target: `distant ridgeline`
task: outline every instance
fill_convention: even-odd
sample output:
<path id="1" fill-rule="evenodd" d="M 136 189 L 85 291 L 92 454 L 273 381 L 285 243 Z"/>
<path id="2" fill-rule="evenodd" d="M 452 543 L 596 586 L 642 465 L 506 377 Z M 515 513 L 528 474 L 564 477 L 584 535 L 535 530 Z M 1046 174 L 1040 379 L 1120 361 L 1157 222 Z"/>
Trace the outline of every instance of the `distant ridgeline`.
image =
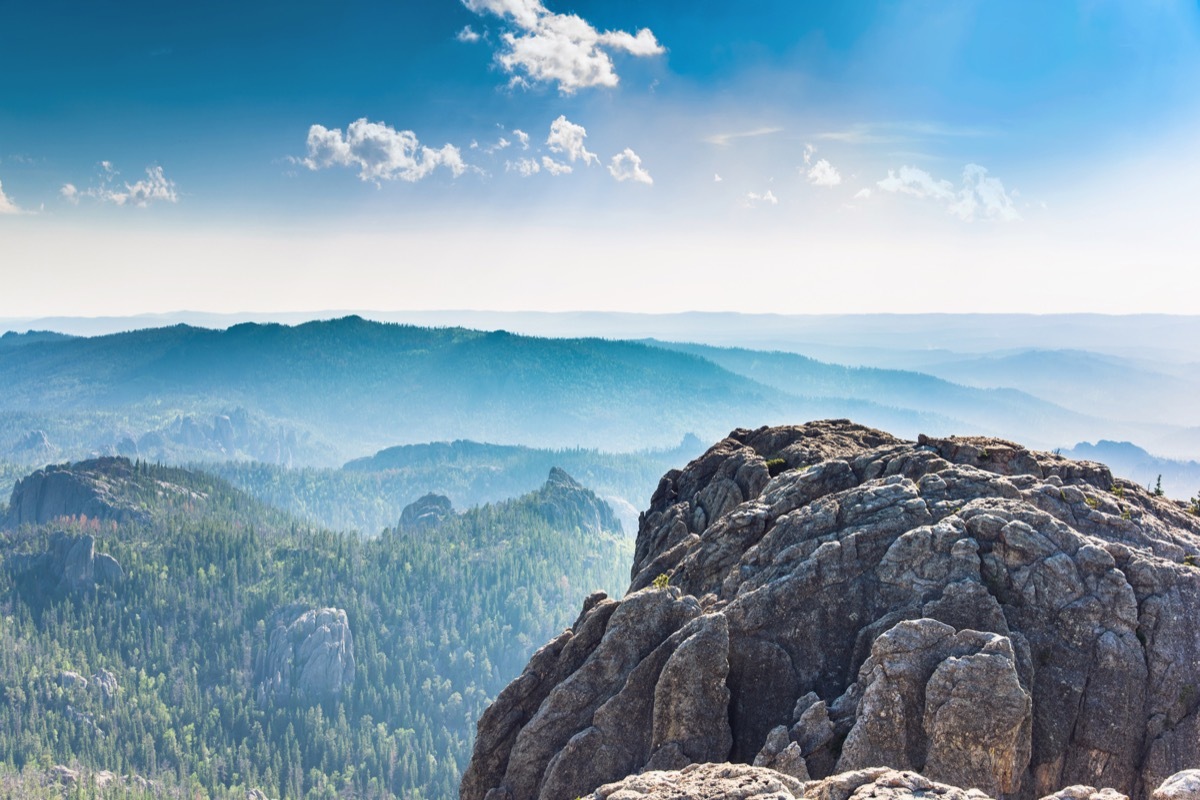
<path id="1" fill-rule="evenodd" d="M 197 790 L 240 800 L 252 789 L 273 797 L 329 796 L 452 798 L 469 755 L 475 720 L 539 645 L 569 625 L 582 599 L 597 588 L 613 592 L 625 582 L 633 543 L 619 533 L 610 507 L 559 469 L 532 494 L 458 513 L 437 500 L 438 514 L 410 512 L 425 524 L 390 528 L 371 541 L 308 526 L 203 473 L 111 459 L 40 470 L 17 484 L 0 528 L 0 694 L 0 765 L 0 786 L 13 786 L 13 770 L 40 775 L 51 765 L 65 765 L 58 777 L 88 771 L 141 776 L 154 796 Z M 17 794 L 44 790 L 18 782 Z"/>
<path id="2" fill-rule="evenodd" d="M 1050 447 L 1114 431 L 1113 425 L 1017 391 L 970 388 L 911 371 L 845 368 L 793 355 L 652 342 L 544 338 L 453 328 L 424 328 L 347 318 L 299 325 L 241 324 L 222 331 L 178 326 L 87 338 L 34 334 L 5 337 L 0 349 L 0 459 L 33 466 L 97 453 L 173 463 L 234 460 L 327 467 L 398 443 L 466 439 L 553 448 L 576 445 L 619 452 L 672 447 L 691 431 L 710 441 L 740 424 L 849 415 L 911 436 L 919 432 L 1007 432 Z"/>

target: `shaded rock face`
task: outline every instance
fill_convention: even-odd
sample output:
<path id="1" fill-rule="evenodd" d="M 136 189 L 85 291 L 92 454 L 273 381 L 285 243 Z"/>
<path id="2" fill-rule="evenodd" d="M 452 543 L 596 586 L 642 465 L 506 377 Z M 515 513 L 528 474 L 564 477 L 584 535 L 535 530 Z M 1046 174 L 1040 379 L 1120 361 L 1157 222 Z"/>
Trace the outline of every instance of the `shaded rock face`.
<path id="1" fill-rule="evenodd" d="M 14 574 L 32 581 L 43 592 L 54 593 L 82 592 L 101 586 L 115 587 L 124 580 L 124 571 L 120 564 L 111 555 L 95 552 L 95 539 L 92 535 L 73 536 L 62 531 L 55 531 L 49 538 L 47 551 L 34 555 L 17 555 L 10 557 L 8 566 Z"/>
<path id="2" fill-rule="evenodd" d="M 277 612 L 267 624 L 265 652 L 259 655 L 257 698 L 260 706 L 265 707 L 275 702 L 320 700 L 338 694 L 353 683 L 355 674 L 353 639 L 345 610 L 330 608 L 305 610 L 289 608 Z"/>
<path id="3" fill-rule="evenodd" d="M 1072 786 L 1107 787 L 1142 800 L 1169 775 L 1200 762 L 1200 624 L 1200 570 L 1184 560 L 1200 553 L 1200 519 L 1093 464 L 1026 450 L 1008 441 L 974 438 L 902 440 L 840 419 L 793 427 L 736 431 L 683 470 L 666 474 L 641 520 L 630 589 L 624 600 L 590 597 L 575 625 L 539 652 L 479 721 L 476 749 L 461 786 L 462 800 L 568 800 L 638 772 L 727 760 L 782 768 L 793 778 L 891 766 L 994 797 L 1032 800 Z"/>
<path id="4" fill-rule="evenodd" d="M 410 531 L 428 530 L 437 526 L 454 514 L 451 500 L 447 497 L 433 493 L 429 493 L 408 505 L 402 511 L 398 526 L 403 530 Z"/>
<path id="5" fill-rule="evenodd" d="M 86 516 L 90 518 L 121 523 L 149 521 L 149 515 L 121 497 L 120 487 L 132 480 L 133 466 L 127 458 L 113 457 L 80 462 L 72 465 L 53 465 L 34 472 L 16 483 L 12 491 L 7 514 L 0 522 L 3 527 L 15 528 L 23 524 L 37 525 L 63 518 Z"/>
<path id="6" fill-rule="evenodd" d="M 591 532 L 608 531 L 617 532 L 621 531 L 620 523 L 610 506 L 576 481 L 564 470 L 554 466 L 550 471 L 547 481 L 537 493 L 542 516 L 551 524 L 563 528 L 576 528 Z"/>

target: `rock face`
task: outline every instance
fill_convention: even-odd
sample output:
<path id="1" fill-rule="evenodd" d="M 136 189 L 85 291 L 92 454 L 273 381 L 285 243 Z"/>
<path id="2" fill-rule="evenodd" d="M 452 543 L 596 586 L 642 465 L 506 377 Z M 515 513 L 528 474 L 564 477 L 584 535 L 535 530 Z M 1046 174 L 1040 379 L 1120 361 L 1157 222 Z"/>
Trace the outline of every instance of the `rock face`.
<path id="1" fill-rule="evenodd" d="M 121 566 L 111 555 L 95 552 L 95 539 L 92 535 L 73 536 L 61 531 L 57 531 L 50 536 L 47 551 L 36 555 L 17 555 L 10 557 L 8 566 L 16 574 L 32 580 L 45 592 L 59 593 L 88 591 L 98 586 L 116 586 L 124 580 L 124 571 Z"/>
<path id="2" fill-rule="evenodd" d="M 547 481 L 537 493 L 541 514 L 551 524 L 561 528 L 577 528 L 590 532 L 608 531 L 621 532 L 621 526 L 610 506 L 576 481 L 562 469 L 555 467 L 550 470 Z"/>
<path id="3" fill-rule="evenodd" d="M 474 756 L 462 780 L 461 800 L 568 800 L 640 772 L 725 761 L 776 767 L 793 780 L 889 767 L 994 797 L 1030 800 L 1072 787 L 1107 787 L 1140 800 L 1172 774 L 1200 763 L 1200 567 L 1200 519 L 1093 464 L 1030 451 L 1003 440 L 975 438 L 901 440 L 841 419 L 799 426 L 736 431 L 681 471 L 668 472 L 641 518 L 629 593 L 620 602 L 600 595 L 590 597 L 575 625 L 543 648 L 480 719 Z"/>
<path id="4" fill-rule="evenodd" d="M 447 497 L 433 493 L 429 493 L 405 507 L 402 511 L 399 523 L 400 529 L 411 532 L 431 529 L 439 525 L 454 514 L 451 500 Z"/>
<path id="5" fill-rule="evenodd" d="M 32 473 L 14 485 L 7 514 L 0 522 L 0 527 L 15 528 L 23 524 L 38 525 L 62 518 L 82 516 L 121 523 L 149 521 L 148 515 L 123 496 L 121 489 L 132 481 L 134 467 L 127 458 L 114 457 L 95 459 L 71 465 L 53 465 Z"/>
<path id="6" fill-rule="evenodd" d="M 257 700 L 264 707 L 274 702 L 318 700 L 338 694 L 353 683 L 355 672 L 353 639 L 345 610 L 330 608 L 305 610 L 292 607 L 277 612 L 267 624 L 265 653 L 259 656 Z"/>

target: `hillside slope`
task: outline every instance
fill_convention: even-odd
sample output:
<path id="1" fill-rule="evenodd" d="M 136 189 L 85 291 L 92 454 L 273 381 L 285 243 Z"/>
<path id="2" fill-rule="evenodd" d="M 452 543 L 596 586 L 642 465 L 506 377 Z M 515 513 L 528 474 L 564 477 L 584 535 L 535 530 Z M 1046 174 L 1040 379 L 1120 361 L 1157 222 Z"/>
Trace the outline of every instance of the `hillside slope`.
<path id="1" fill-rule="evenodd" d="M 420 530 L 390 529 L 371 541 L 309 527 L 202 473 L 117 461 L 103 464 L 63 465 L 52 471 L 98 491 L 66 495 L 49 521 L 0 531 L 0 693 L 0 761 L 17 770 L 57 764 L 151 779 L 167 797 L 177 793 L 243 799 L 251 788 L 279 798 L 339 796 L 453 798 L 470 750 L 473 722 L 541 642 L 569 624 L 580 602 L 593 590 L 618 587 L 633 543 L 618 532 L 609 506 L 559 471 L 539 489 L 519 498 L 463 511 Z M 25 480 L 16 495 L 32 499 L 45 490 L 44 482 Z"/>
<path id="2" fill-rule="evenodd" d="M 0 381 L 7 389 L 0 401 L 0 447 L 11 451 L 33 427 L 47 432 L 49 441 L 69 453 L 85 447 L 156 460 L 212 460 L 213 456 L 325 465 L 402 443 L 468 439 L 544 447 L 584 446 L 618 451 L 671 446 L 689 432 L 711 438 L 736 425 L 847 412 L 901 429 L 943 428 L 950 420 L 857 398 L 803 399 L 734 374 L 702 358 L 636 343 L 595 339 L 546 339 L 459 329 L 436 329 L 376 323 L 352 317 L 295 326 L 245 324 L 218 331 L 180 326 L 96 337 L 40 341 L 0 349 Z"/>

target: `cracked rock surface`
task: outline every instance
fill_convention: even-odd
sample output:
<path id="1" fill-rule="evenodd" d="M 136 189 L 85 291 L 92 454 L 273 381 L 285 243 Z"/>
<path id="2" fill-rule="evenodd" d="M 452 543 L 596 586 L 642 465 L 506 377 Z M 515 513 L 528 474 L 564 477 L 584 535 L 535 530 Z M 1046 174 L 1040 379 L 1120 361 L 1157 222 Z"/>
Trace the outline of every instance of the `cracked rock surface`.
<path id="1" fill-rule="evenodd" d="M 973 437 L 904 441 L 843 419 L 798 426 L 737 430 L 686 467 L 666 474 L 641 518 L 629 591 L 621 601 L 594 594 L 573 627 L 542 648 L 479 721 L 475 753 L 460 786 L 462 800 L 567 800 L 588 795 L 631 798 L 647 793 L 633 786 L 603 794 L 612 784 L 704 764 L 771 773 L 773 783 L 726 796 L 799 797 L 793 785 L 890 768 L 973 795 L 1020 800 L 1106 791 L 1144 800 L 1170 776 L 1200 763 L 1200 639 L 1200 518 L 1095 464 L 1027 450 L 1009 441 Z M 858 787 L 810 795 L 846 800 Z"/>

